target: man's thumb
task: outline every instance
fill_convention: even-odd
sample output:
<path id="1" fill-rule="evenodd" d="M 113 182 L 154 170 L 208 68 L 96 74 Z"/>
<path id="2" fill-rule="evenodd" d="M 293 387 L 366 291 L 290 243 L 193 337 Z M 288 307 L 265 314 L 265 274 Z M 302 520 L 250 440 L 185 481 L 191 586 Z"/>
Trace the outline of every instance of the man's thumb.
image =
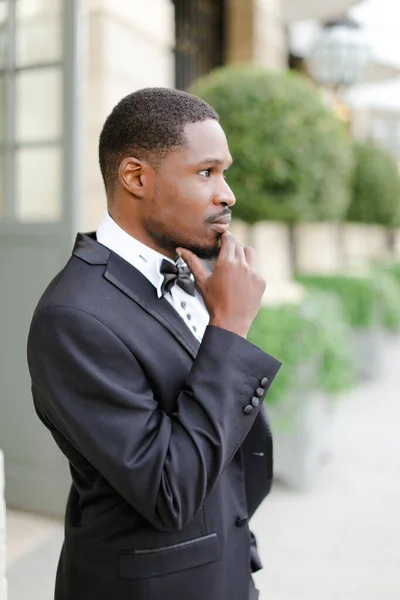
<path id="1" fill-rule="evenodd" d="M 188 266 L 195 278 L 197 283 L 201 285 L 208 275 L 208 273 L 199 257 L 187 249 L 183 248 L 176 248 L 177 254 L 181 256 Z"/>

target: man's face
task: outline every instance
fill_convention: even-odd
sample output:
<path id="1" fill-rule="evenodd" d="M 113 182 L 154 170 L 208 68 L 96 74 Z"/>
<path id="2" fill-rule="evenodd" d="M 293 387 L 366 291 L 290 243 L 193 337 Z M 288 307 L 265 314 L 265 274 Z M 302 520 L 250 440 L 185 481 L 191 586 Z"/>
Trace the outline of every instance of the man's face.
<path id="1" fill-rule="evenodd" d="M 185 131 L 188 146 L 173 150 L 161 162 L 155 174 L 153 194 L 143 205 L 143 225 L 158 248 L 172 254 L 177 246 L 187 248 L 202 258 L 212 258 L 218 255 L 221 235 L 229 227 L 230 208 L 235 202 L 235 198 L 225 179 L 225 173 L 232 162 L 225 134 L 217 121 L 209 120 L 202 122 L 194 123 L 186 126 Z"/>

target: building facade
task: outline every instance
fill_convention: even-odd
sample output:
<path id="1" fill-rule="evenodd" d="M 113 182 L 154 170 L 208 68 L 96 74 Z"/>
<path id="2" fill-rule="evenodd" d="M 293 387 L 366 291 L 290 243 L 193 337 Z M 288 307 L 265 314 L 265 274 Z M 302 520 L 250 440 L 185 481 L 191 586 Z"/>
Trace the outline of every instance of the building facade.
<path id="1" fill-rule="evenodd" d="M 95 229 L 105 209 L 105 197 L 97 157 L 98 137 L 105 118 L 118 100 L 134 90 L 148 86 L 163 86 L 187 89 L 196 78 L 223 64 L 256 62 L 270 69 L 281 69 L 287 66 L 286 24 L 292 17 L 289 0 L 71 0 L 0 0 L 0 275 L 1 287 L 0 338 L 2 343 L 0 367 L 0 446 L 5 454 L 6 498 L 9 505 L 49 514 L 62 515 L 69 481 L 67 465 L 33 412 L 25 354 L 26 339 L 31 316 L 40 294 L 69 257 L 76 232 Z M 296 0 L 296 18 L 306 17 L 322 5 L 311 0 Z M 336 0 L 325 3 L 332 12 Z"/>

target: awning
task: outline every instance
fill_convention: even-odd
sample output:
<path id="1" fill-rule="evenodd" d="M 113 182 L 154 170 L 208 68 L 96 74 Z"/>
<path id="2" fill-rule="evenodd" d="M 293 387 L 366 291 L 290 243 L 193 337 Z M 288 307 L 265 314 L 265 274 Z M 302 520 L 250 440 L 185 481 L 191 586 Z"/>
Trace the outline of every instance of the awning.
<path id="1" fill-rule="evenodd" d="M 353 6 L 359 3 L 361 0 L 282 0 L 282 15 L 285 25 L 293 22 L 312 18 L 325 21 L 340 16 Z"/>

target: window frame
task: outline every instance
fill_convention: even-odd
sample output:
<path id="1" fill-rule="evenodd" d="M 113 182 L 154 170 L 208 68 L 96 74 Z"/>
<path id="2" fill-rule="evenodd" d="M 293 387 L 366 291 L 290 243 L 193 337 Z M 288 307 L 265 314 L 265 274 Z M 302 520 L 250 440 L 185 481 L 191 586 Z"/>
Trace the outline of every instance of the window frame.
<path id="1" fill-rule="evenodd" d="M 0 68 L 0 74 L 4 76 L 4 142 L 0 142 L 0 153 L 4 158 L 4 185 L 2 210 L 0 216 L 0 233 L 53 233 L 60 230 L 65 231 L 66 225 L 75 231 L 81 219 L 82 159 L 83 155 L 82 139 L 82 123 L 83 113 L 82 102 L 84 35 L 84 22 L 82 18 L 81 0 L 62 0 L 60 13 L 62 37 L 61 42 L 62 47 L 60 59 L 21 66 L 16 66 L 16 4 L 19 0 L 4 0 L 7 5 L 7 18 L 5 23 L 6 37 L 6 52 L 4 68 Z M 19 221 L 17 217 L 17 153 L 22 148 L 58 148 L 61 153 L 61 215 L 58 221 Z M 17 74 L 23 72 L 49 68 L 60 69 L 61 77 L 61 135 L 51 140 L 39 140 L 30 142 L 18 143 L 16 136 L 16 92 Z"/>

